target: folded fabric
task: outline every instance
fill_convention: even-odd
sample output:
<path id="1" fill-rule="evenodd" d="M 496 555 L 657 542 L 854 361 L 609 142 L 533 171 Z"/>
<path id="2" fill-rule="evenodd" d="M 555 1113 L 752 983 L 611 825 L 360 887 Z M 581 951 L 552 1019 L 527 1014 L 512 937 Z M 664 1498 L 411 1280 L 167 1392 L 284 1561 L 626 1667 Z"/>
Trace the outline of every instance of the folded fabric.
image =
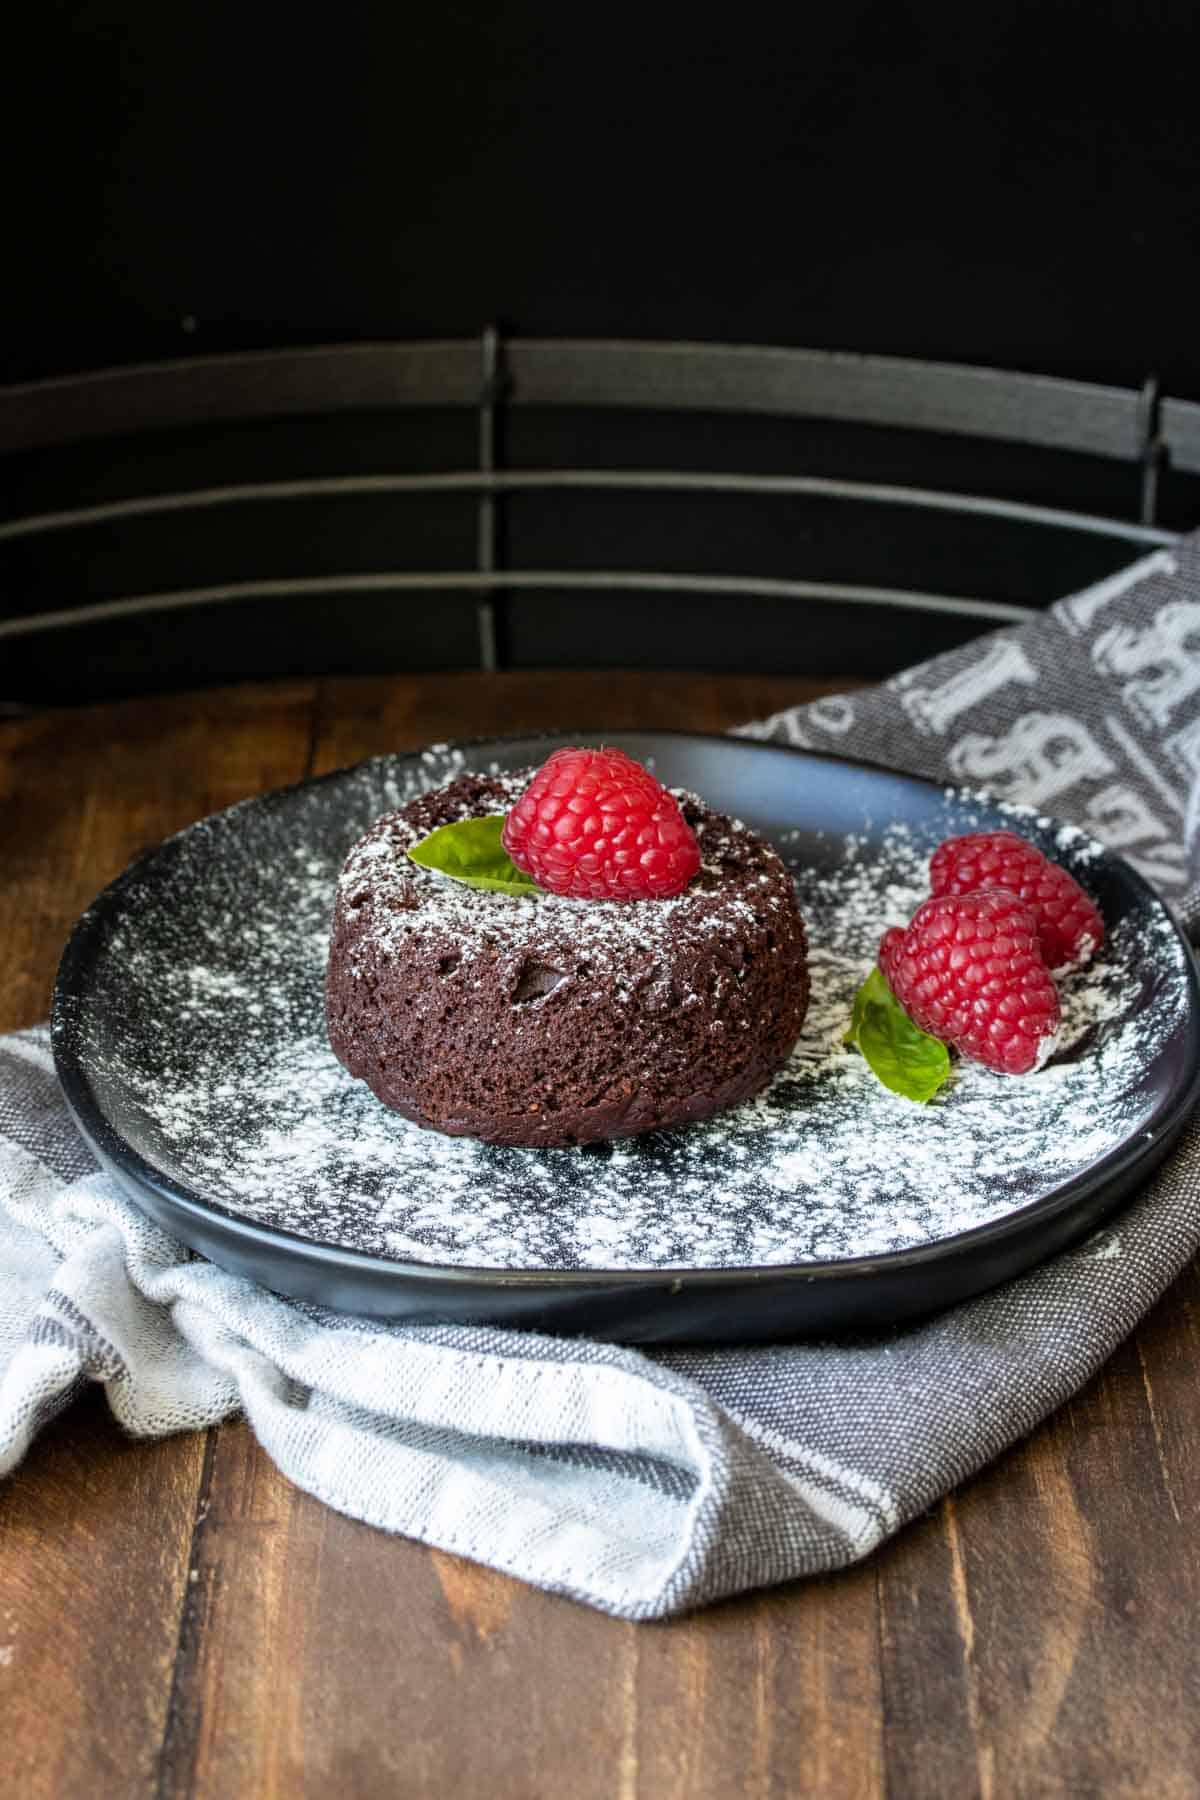
<path id="1" fill-rule="evenodd" d="M 35 1433 L 89 1381 L 103 1382 L 114 1415 L 129 1432 L 149 1436 L 207 1425 L 243 1408 L 263 1447 L 293 1482 L 340 1510 L 634 1620 L 674 1614 L 721 1596 L 852 1563 L 1031 1428 L 1099 1367 L 1200 1246 L 1200 1129 L 1194 1121 L 1145 1190 L 1109 1229 L 1015 1282 L 937 1317 L 868 1340 L 637 1353 L 609 1345 L 491 1329 L 387 1326 L 284 1300 L 196 1257 L 139 1214 L 95 1166 L 70 1121 L 55 1079 L 44 1028 L 0 1039 L 0 1472 L 14 1469 Z M 746 730 L 991 790 L 1073 820 L 1129 857 L 1194 927 L 1200 920 L 1196 841 L 1200 818 L 1200 539 L 1191 538 L 1064 602 L 1022 629 L 996 633 L 868 691 L 798 709 Z"/>

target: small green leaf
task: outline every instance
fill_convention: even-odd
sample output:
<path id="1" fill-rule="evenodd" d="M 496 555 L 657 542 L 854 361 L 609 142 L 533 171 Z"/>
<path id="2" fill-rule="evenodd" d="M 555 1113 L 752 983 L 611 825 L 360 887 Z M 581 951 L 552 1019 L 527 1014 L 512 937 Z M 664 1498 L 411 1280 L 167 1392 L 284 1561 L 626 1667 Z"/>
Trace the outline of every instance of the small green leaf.
<path id="1" fill-rule="evenodd" d="M 856 1045 L 880 1081 L 890 1090 L 916 1102 L 926 1103 L 950 1075 L 950 1061 L 947 1046 L 919 1029 L 900 1006 L 878 966 L 871 971 L 856 996 L 849 1029 L 843 1042 Z"/>
<path id="2" fill-rule="evenodd" d="M 474 888 L 516 896 L 537 896 L 541 891 L 533 881 L 510 860 L 501 843 L 504 815 L 465 819 L 439 827 L 408 850 L 408 856 L 419 865 L 436 871 Z"/>

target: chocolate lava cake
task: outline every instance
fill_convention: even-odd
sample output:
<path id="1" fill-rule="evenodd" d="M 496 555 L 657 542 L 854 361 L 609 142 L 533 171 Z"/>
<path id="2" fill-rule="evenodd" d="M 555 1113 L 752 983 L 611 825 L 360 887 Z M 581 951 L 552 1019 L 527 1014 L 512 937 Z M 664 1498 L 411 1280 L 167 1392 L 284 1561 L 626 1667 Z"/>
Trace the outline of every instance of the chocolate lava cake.
<path id="1" fill-rule="evenodd" d="M 463 818 L 506 813 L 531 779 L 528 770 L 500 775 L 465 774 L 378 820 L 350 852 L 339 883 L 327 975 L 326 1004 L 330 1041 L 337 1056 L 384 1104 L 425 1127 L 502 1144 L 555 1147 L 616 1138 L 705 1118 L 758 1092 L 785 1061 L 802 1027 L 809 995 L 805 932 L 791 879 L 776 853 L 746 827 L 682 793 L 676 797 L 701 849 L 701 871 L 675 899 L 583 901 L 546 894 L 521 898 L 472 888 L 414 863 L 405 852 L 437 827 Z"/>

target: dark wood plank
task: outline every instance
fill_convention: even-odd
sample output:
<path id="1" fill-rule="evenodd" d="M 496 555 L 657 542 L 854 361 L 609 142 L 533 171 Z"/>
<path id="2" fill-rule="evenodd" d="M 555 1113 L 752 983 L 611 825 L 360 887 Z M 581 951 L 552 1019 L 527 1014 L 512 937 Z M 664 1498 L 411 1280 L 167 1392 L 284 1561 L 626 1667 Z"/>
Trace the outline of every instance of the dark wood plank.
<path id="1" fill-rule="evenodd" d="M 996 1792 L 1193 1795 L 1200 1779 L 1200 1724 L 1194 1698 L 1200 1687 L 1200 1563 L 1195 1535 L 1200 1512 L 1200 1443 L 1195 1425 L 1196 1307 L 1200 1286 L 1193 1268 L 1158 1306 L 1143 1328 L 1086 1388 L 1026 1445 L 962 1495 L 960 1512 L 966 1585 L 973 1594 L 979 1715 L 992 1729 Z"/>
<path id="2" fill-rule="evenodd" d="M 878 1553 L 875 1564 L 880 1618 L 879 1660 L 883 1710 L 886 1792 L 889 1800 L 960 1800 L 988 1796 L 987 1773 L 979 1768 L 979 1739 L 970 1660 L 973 1626 L 964 1585 L 954 1499 L 921 1520 Z"/>
<path id="3" fill-rule="evenodd" d="M 190 1556 L 206 1453 L 202 1433 L 153 1444 L 132 1443 L 118 1432 L 101 1397 L 95 1393 L 48 1429 L 22 1467 L 0 1489 L 0 1692 L 4 1702 L 5 1790 L 32 1796 L 139 1795 L 154 1793 L 181 1630 L 193 1610 Z M 303 774 L 310 753 L 313 685 L 291 684 L 0 722 L 0 1031 L 24 1026 L 46 1016 L 57 955 L 74 919 L 99 888 L 141 850 L 199 815 Z"/>
<path id="4" fill-rule="evenodd" d="M 646 1628 L 636 1643 L 633 1692 L 637 1712 L 636 1795 L 721 1800 L 732 1793 L 766 1800 L 799 1794 L 869 1799 L 883 1793 L 883 1750 L 875 1571 L 865 1566 L 831 1578 L 798 1583 L 718 1606 L 694 1617 Z"/>
<path id="5" fill-rule="evenodd" d="M 1200 1277 L 1194 1267 L 1175 1285 L 1135 1335 L 1084 1390 L 1025 1442 L 911 1528 L 877 1557 L 888 1794 L 915 1800 L 1018 1794 L 1194 1795 L 1200 1766 L 1200 1729 L 1193 1698 L 1200 1683 L 1200 1562 L 1195 1549 L 1200 1507 L 1200 1436 L 1195 1423 L 1195 1369 L 1200 1350 Z"/>
<path id="6" fill-rule="evenodd" d="M 299 779 L 308 764 L 315 686 L 307 682 L 235 689 L 40 714 L 0 725 L 0 1031 L 24 1027 L 46 1016 L 59 952 L 75 920 L 97 891 L 139 853 L 195 819 L 260 790 Z"/>
<path id="7" fill-rule="evenodd" d="M 153 1444 L 133 1443 L 118 1432 L 99 1393 L 80 1401 L 35 1443 L 22 1467 L 0 1487 L 0 1699 L 4 1736 L 4 1790 L 30 1800 L 93 1799 L 98 1795 L 151 1796 L 156 1790 L 158 1756 L 175 1658 L 204 1449 L 201 1433 Z"/>
<path id="8" fill-rule="evenodd" d="M 328 680 L 321 685 L 315 767 L 321 771 L 346 765 L 369 755 L 451 739 L 560 729 L 592 734 L 603 729 L 671 729 L 722 731 L 789 706 L 857 685 L 853 680 L 804 680 L 793 677 L 721 676 L 667 672 L 553 671 L 491 675 L 451 673 L 398 678 Z"/>

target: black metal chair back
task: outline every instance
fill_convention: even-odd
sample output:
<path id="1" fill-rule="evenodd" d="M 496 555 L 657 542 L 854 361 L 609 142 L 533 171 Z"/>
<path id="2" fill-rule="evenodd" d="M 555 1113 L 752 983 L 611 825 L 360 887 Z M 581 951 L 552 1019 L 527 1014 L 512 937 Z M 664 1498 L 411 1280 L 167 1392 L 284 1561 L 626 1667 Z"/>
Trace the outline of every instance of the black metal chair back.
<path id="1" fill-rule="evenodd" d="M 73 700 L 251 676 L 411 667 L 678 666 L 875 675 L 1030 612 L 1171 538 L 1200 511 L 1200 405 L 1160 397 L 1152 379 L 1139 391 L 980 368 L 777 347 L 510 339 L 489 328 L 477 340 L 351 345 L 206 357 L 89 373 L 0 390 L 0 445 L 8 478 L 0 536 L 0 700 Z"/>

